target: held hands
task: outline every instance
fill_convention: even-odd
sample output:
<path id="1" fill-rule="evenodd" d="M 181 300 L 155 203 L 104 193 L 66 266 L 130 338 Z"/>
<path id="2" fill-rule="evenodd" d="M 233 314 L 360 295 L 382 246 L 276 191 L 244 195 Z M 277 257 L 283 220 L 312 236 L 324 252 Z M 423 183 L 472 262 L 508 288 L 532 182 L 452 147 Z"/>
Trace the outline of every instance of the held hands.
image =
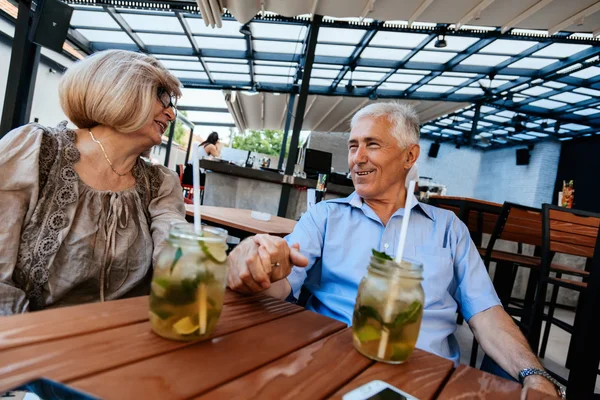
<path id="1" fill-rule="evenodd" d="M 228 287 L 238 292 L 248 294 L 261 292 L 270 288 L 271 284 L 287 277 L 294 266 L 304 267 L 308 265 L 308 259 L 301 254 L 299 245 L 295 244 L 290 247 L 284 239 L 264 234 L 260 234 L 242 241 L 232 252 L 229 257 Z"/>

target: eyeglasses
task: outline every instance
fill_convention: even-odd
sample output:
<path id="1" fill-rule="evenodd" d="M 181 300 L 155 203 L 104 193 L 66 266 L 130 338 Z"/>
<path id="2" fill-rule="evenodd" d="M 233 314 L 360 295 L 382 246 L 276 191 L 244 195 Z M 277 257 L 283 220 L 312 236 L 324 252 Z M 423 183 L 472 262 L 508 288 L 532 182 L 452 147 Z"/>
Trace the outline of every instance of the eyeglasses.
<path id="1" fill-rule="evenodd" d="M 162 87 L 158 89 L 157 96 L 159 100 L 165 109 L 171 107 L 173 111 L 175 116 L 177 116 L 176 101 L 177 100 L 176 96 L 174 96 L 170 95 L 168 91 L 164 88 L 162 88 Z"/>

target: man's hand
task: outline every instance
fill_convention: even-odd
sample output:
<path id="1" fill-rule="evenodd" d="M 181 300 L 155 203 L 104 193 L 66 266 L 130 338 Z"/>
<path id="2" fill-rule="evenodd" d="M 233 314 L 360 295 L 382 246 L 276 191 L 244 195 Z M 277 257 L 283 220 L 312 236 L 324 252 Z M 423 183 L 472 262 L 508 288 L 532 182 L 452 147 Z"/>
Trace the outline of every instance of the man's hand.
<path id="1" fill-rule="evenodd" d="M 301 267 L 307 266 L 309 260 L 299 252 L 299 245 L 295 244 L 290 247 L 284 239 L 277 237 L 261 234 L 244 240 L 229 254 L 229 263 L 228 286 L 235 291 L 248 294 L 261 292 L 270 288 L 271 284 L 287 277 L 290 273 L 294 265 Z"/>
<path id="2" fill-rule="evenodd" d="M 529 397 L 528 390 L 533 390 L 559 398 L 558 392 L 556 386 L 551 382 L 545 378 L 541 376 L 537 375 L 530 375 L 524 379 L 524 385 L 521 397 L 521 400 L 524 400 Z"/>

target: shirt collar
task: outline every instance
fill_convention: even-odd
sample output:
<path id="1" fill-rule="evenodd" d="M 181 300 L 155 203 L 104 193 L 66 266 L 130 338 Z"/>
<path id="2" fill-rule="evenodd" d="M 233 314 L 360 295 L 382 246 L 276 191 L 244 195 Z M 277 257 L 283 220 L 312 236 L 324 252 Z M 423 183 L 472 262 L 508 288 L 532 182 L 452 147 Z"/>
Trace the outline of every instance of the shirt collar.
<path id="1" fill-rule="evenodd" d="M 331 200 L 329 201 L 332 202 L 346 204 L 348 204 L 356 208 L 362 208 L 363 204 L 364 204 L 362 199 L 355 191 L 347 197 Z M 419 202 L 413 193 L 413 200 L 411 210 L 416 208 L 422 212 L 426 216 L 433 221 L 435 220 L 434 216 L 430 209 L 425 205 Z"/>

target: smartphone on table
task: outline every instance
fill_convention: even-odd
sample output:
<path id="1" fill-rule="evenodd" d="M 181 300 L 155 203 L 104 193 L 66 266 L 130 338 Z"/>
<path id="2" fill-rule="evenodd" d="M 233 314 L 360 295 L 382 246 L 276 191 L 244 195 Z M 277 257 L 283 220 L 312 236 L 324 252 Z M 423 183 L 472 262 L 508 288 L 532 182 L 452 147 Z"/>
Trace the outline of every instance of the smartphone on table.
<path id="1" fill-rule="evenodd" d="M 374 380 L 353 390 L 342 397 L 343 400 L 418 400 L 417 398 L 393 386 L 386 382 L 379 380 Z"/>

